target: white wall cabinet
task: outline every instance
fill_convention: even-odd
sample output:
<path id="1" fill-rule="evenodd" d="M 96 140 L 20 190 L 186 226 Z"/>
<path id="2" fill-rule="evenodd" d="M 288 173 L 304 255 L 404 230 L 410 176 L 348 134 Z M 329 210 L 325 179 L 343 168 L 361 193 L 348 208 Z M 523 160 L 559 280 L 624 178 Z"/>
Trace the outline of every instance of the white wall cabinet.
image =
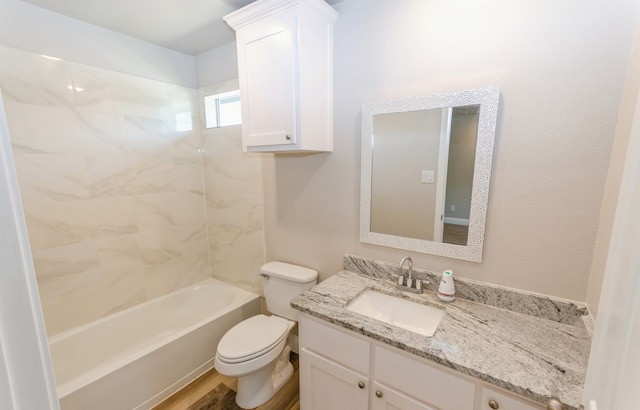
<path id="1" fill-rule="evenodd" d="M 395 410 L 542 410 L 543 406 L 488 386 L 482 382 L 381 343 L 307 316 L 301 313 L 299 334 L 300 342 L 300 397 L 302 410 L 342 409 L 347 410 Z"/>
<path id="2" fill-rule="evenodd" d="M 338 13 L 323 0 L 259 0 L 223 18 L 236 32 L 239 78 L 242 112 L 243 150 L 250 152 L 294 152 L 333 151 L 333 24 Z"/>

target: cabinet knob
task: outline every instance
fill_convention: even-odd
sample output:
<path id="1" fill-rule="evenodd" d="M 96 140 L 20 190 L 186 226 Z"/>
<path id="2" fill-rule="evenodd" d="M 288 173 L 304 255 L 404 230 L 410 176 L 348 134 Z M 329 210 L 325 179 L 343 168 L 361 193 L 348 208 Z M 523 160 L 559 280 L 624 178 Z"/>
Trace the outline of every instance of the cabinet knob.
<path id="1" fill-rule="evenodd" d="M 361 381 L 358 383 L 358 387 L 361 389 L 364 389 L 365 387 L 365 383 Z"/>
<path id="2" fill-rule="evenodd" d="M 497 401 L 493 400 L 490 400 L 488 403 L 489 407 L 494 410 L 499 409 L 499 405 Z"/>
<path id="3" fill-rule="evenodd" d="M 379 390 L 378 389 L 375 393 L 376 397 L 380 398 L 383 397 L 383 393 Z"/>
<path id="4" fill-rule="evenodd" d="M 289 135 L 285 135 L 286 140 L 291 140 L 291 136 Z"/>
<path id="5" fill-rule="evenodd" d="M 547 403 L 547 410 L 563 410 L 563 405 L 562 403 L 559 399 L 555 398 L 550 398 Z"/>

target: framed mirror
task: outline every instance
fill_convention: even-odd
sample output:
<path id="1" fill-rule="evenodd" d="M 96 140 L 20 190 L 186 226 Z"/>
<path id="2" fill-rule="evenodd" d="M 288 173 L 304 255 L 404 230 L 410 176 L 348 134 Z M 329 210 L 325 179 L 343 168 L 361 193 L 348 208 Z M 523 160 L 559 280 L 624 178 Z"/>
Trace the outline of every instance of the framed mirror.
<path id="1" fill-rule="evenodd" d="M 362 111 L 361 188 L 360 238 L 362 242 L 477 262 L 481 263 L 499 96 L 498 87 L 488 87 L 457 92 L 364 104 Z"/>

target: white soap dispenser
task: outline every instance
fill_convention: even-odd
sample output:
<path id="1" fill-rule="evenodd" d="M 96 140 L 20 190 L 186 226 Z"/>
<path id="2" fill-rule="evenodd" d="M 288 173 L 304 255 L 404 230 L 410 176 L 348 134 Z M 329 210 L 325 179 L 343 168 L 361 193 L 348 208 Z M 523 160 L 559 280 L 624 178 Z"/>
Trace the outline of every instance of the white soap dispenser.
<path id="1" fill-rule="evenodd" d="M 455 297 L 455 288 L 453 276 L 453 272 L 450 270 L 445 270 L 442 275 L 442 276 L 438 291 L 438 298 L 445 302 L 450 302 L 454 301 Z"/>

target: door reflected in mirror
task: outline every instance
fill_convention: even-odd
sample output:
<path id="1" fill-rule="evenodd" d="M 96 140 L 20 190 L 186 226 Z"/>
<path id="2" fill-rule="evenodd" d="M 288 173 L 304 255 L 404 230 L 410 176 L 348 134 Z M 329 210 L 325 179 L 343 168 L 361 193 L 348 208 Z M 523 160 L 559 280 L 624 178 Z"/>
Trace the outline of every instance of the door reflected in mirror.
<path id="1" fill-rule="evenodd" d="M 478 119 L 478 105 L 467 106 L 374 115 L 373 122 L 371 193 L 371 232 L 467 246 Z"/>
<path id="2" fill-rule="evenodd" d="M 499 96 L 497 86 L 457 92 L 364 104 L 362 120 L 361 186 L 360 238 L 362 242 L 478 262 L 482 261 L 482 252 Z"/>

